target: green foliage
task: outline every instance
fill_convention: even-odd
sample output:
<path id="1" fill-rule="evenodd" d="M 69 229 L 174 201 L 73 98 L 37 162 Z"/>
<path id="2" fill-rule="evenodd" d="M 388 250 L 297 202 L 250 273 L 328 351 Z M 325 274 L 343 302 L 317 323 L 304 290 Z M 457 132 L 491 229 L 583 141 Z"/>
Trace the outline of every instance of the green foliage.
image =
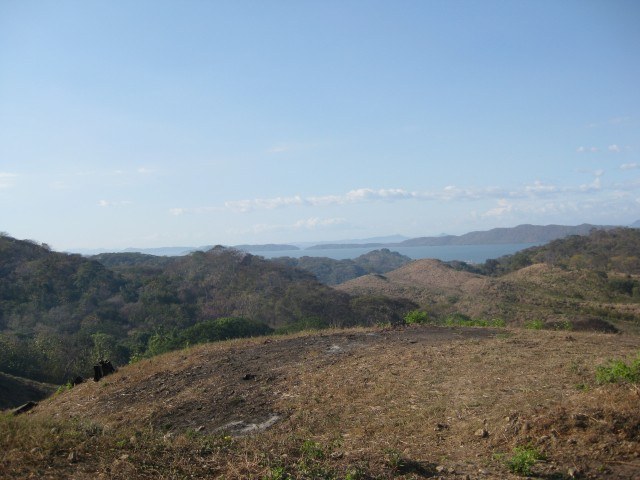
<path id="1" fill-rule="evenodd" d="M 539 330 L 543 329 L 545 325 L 543 321 L 541 320 L 537 319 L 535 320 L 529 321 L 524 324 L 525 329 L 535 330 Z"/>
<path id="2" fill-rule="evenodd" d="M 405 465 L 405 461 L 402 455 L 399 451 L 390 448 L 387 452 L 387 456 L 386 463 L 389 468 L 394 472 L 398 472 L 403 469 Z"/>
<path id="3" fill-rule="evenodd" d="M 242 338 L 267 335 L 274 331 L 271 327 L 261 322 L 249 319 L 237 317 L 224 317 L 213 320 L 207 320 L 197 323 L 181 332 L 180 336 L 184 343 L 194 344 L 238 338 Z"/>
<path id="4" fill-rule="evenodd" d="M 288 480 L 294 478 L 289 474 L 288 474 L 285 467 L 280 466 L 278 467 L 274 467 L 270 469 L 269 473 L 262 477 L 262 480 Z"/>
<path id="5" fill-rule="evenodd" d="M 273 261 L 310 272 L 321 282 L 328 285 L 335 285 L 370 273 L 382 274 L 398 268 L 410 262 L 411 258 L 384 248 L 369 252 L 354 259 L 337 260 L 325 257 L 316 257 L 304 256 L 300 258 L 283 257 L 274 259 Z"/>
<path id="6" fill-rule="evenodd" d="M 67 382 L 67 383 L 58 387 L 54 393 L 54 395 L 58 395 L 67 391 L 71 390 L 73 387 L 72 383 L 71 382 Z"/>
<path id="7" fill-rule="evenodd" d="M 309 317 L 297 321 L 286 326 L 278 327 L 275 331 L 276 334 L 282 335 L 311 330 L 320 330 L 325 329 L 330 327 L 323 319 L 316 317 Z"/>
<path id="8" fill-rule="evenodd" d="M 407 324 L 425 324 L 429 323 L 429 318 L 427 312 L 419 310 L 414 310 L 407 313 L 404 318 L 404 322 Z"/>
<path id="9" fill-rule="evenodd" d="M 477 272 L 489 275 L 502 275 L 536 263 L 545 263 L 563 268 L 580 269 L 589 269 L 597 271 L 615 271 L 626 274 L 640 274 L 640 229 L 626 228 L 616 228 L 608 230 L 594 230 L 588 235 L 574 235 L 559 239 L 542 246 L 529 248 L 513 254 L 496 259 L 492 259 L 477 267 Z M 638 282 L 630 279 L 610 281 L 609 286 L 612 292 L 628 295 L 633 295 L 633 289 L 639 287 Z"/>
<path id="10" fill-rule="evenodd" d="M 406 302 L 390 300 L 354 302 L 354 297 L 321 284 L 309 273 L 231 249 L 216 247 L 207 252 L 198 252 L 182 257 L 160 257 L 138 254 L 104 254 L 91 259 L 55 252 L 35 242 L 18 240 L 0 235 L 0 371 L 33 379 L 59 384 L 78 375 L 91 375 L 91 367 L 98 358 L 107 358 L 118 364 L 201 342 L 267 334 L 282 326 L 282 331 L 373 324 L 372 316 L 379 315 L 399 323 L 407 309 Z M 382 253 L 378 263 L 395 263 L 397 254 Z"/>
<path id="11" fill-rule="evenodd" d="M 174 329 L 169 331 L 163 330 L 158 331 L 149 337 L 147 345 L 142 357 L 149 357 L 201 343 L 256 336 L 261 336 L 273 333 L 273 329 L 263 323 L 248 319 L 236 317 L 227 317 L 218 319 L 206 320 L 181 331 Z"/>
<path id="12" fill-rule="evenodd" d="M 320 460 L 324 458 L 325 455 L 322 446 L 318 443 L 311 440 L 305 440 L 300 448 L 300 452 L 303 457 L 316 460 Z"/>
<path id="13" fill-rule="evenodd" d="M 596 370 L 596 381 L 601 384 L 608 383 L 640 383 L 640 351 L 634 360 L 632 360 L 628 363 L 621 360 L 615 360 L 611 361 L 606 365 L 599 366 Z"/>
<path id="14" fill-rule="evenodd" d="M 631 296 L 637 296 L 634 292 L 638 291 L 640 284 L 638 281 L 628 277 L 626 278 L 612 278 L 608 279 L 608 288 L 611 292 L 624 295 Z"/>
<path id="15" fill-rule="evenodd" d="M 507 465 L 510 471 L 513 473 L 524 476 L 528 476 L 532 474 L 532 468 L 538 460 L 544 460 L 544 456 L 535 448 L 528 446 L 519 446 L 514 449 L 513 454 L 507 461 Z"/>

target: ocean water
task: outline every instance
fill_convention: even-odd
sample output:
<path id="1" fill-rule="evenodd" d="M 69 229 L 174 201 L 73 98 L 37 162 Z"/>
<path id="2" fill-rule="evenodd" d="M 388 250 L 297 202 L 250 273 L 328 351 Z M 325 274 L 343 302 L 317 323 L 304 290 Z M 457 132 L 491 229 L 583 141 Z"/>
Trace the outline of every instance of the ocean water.
<path id="1" fill-rule="evenodd" d="M 434 258 L 444 261 L 458 260 L 470 263 L 482 263 L 488 260 L 513 253 L 538 244 L 525 244 L 465 245 L 433 246 L 399 247 L 387 247 L 391 250 L 414 259 Z M 269 252 L 248 252 L 257 255 L 266 258 L 287 257 L 299 258 L 303 256 L 326 257 L 339 260 L 346 259 L 352 259 L 381 247 L 355 248 L 311 250 L 288 250 Z"/>

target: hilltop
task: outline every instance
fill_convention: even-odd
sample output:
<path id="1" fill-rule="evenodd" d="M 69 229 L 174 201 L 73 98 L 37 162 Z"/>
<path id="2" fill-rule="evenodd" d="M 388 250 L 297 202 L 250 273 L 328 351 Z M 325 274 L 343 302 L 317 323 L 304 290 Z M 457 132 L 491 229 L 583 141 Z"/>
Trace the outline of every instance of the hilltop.
<path id="1" fill-rule="evenodd" d="M 640 255 L 640 231 L 633 229 L 616 229 L 609 231 L 594 231 L 588 236 L 574 236 L 552 242 L 545 246 L 532 248 L 477 266 L 471 266 L 458 262 L 447 263 L 436 260 L 424 260 L 414 261 L 384 275 L 368 275 L 354 279 L 337 286 L 339 290 L 358 295 L 384 295 L 399 299 L 409 299 L 433 316 L 442 318 L 455 313 L 477 318 L 500 318 L 510 323 L 524 323 L 536 320 L 552 325 L 563 324 L 581 328 L 609 329 L 609 322 L 630 321 L 632 328 L 640 322 L 640 282 L 638 266 Z"/>
<path id="2" fill-rule="evenodd" d="M 636 336 L 507 329 L 451 328 L 421 326 L 398 329 L 360 329 L 208 344 L 138 362 L 97 383 L 87 382 L 46 401 L 25 417 L 14 419 L 0 418 L 9 434 L 0 437 L 3 470 L 9 479 L 35 475 L 39 478 L 173 478 L 177 477 L 343 479 L 437 478 L 458 479 L 519 478 L 509 466 L 519 449 L 526 448 L 545 460 L 532 463 L 530 477 L 632 479 L 640 467 L 640 417 L 637 407 L 637 391 L 626 385 L 599 385 L 595 380 L 596 367 L 614 357 L 626 360 L 637 353 L 640 344 Z"/>
<path id="3" fill-rule="evenodd" d="M 335 285 L 367 274 L 374 273 L 382 274 L 400 267 L 410 262 L 411 258 L 386 249 L 380 249 L 361 255 L 354 259 L 335 260 L 327 257 L 316 257 L 304 256 L 300 258 L 282 257 L 273 258 L 272 261 L 310 272 L 321 282 L 330 285 Z"/>

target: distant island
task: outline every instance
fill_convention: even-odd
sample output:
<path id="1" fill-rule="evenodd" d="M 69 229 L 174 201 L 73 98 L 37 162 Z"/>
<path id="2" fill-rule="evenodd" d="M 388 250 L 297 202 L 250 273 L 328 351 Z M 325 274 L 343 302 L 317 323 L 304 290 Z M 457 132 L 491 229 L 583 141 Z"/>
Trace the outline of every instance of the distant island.
<path id="1" fill-rule="evenodd" d="M 584 224 L 575 226 L 553 225 L 538 225 L 524 224 L 509 228 L 496 228 L 485 231 L 475 231 L 460 235 L 444 235 L 409 238 L 398 235 L 382 237 L 375 237 L 359 240 L 350 240 L 327 242 L 321 242 L 312 245 L 308 243 L 288 244 L 246 244 L 236 245 L 231 248 L 251 253 L 290 251 L 315 251 L 349 249 L 373 249 L 407 247 L 464 245 L 538 244 L 543 244 L 558 239 L 573 235 L 587 235 L 593 230 L 610 230 L 619 226 Z M 186 247 L 128 248 L 120 251 L 126 253 L 140 253 L 159 256 L 184 256 L 196 251 L 207 251 L 214 247 L 212 244 L 196 247 Z M 85 255 L 92 255 L 109 252 L 105 250 L 76 249 L 69 252 Z M 640 228 L 640 220 L 627 226 L 633 228 Z"/>

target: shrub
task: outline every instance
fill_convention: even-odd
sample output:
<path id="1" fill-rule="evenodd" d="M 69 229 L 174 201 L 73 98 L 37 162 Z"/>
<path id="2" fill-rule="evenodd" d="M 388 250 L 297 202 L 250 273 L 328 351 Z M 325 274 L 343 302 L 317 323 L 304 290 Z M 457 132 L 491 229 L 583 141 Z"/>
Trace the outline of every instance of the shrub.
<path id="1" fill-rule="evenodd" d="M 526 329 L 536 330 L 540 330 L 544 328 L 544 322 L 541 320 L 531 320 L 533 321 L 526 322 L 524 326 L 525 326 Z"/>
<path id="2" fill-rule="evenodd" d="M 404 320 L 405 324 L 424 324 L 429 323 L 429 318 L 427 313 L 423 311 L 419 310 L 414 310 L 409 312 L 404 316 Z"/>
<path id="3" fill-rule="evenodd" d="M 621 360 L 617 360 L 611 361 L 606 365 L 599 366 L 596 370 L 596 381 L 601 384 L 608 383 L 640 383 L 640 352 L 638 355 L 628 364 Z"/>
<path id="4" fill-rule="evenodd" d="M 544 456 L 536 449 L 529 446 L 521 446 L 515 448 L 512 456 L 507 461 L 507 465 L 511 472 L 524 476 L 529 476 L 532 472 L 531 468 L 533 467 L 538 460 L 544 459 Z"/>
<path id="5" fill-rule="evenodd" d="M 193 344 L 237 338 L 242 338 L 265 335 L 274 332 L 269 326 L 259 321 L 237 317 L 225 317 L 216 319 L 208 320 L 198 323 L 186 329 L 181 335 L 185 342 Z"/>
<path id="6" fill-rule="evenodd" d="M 307 317 L 292 323 L 279 327 L 275 331 L 276 334 L 280 334 L 284 335 L 308 330 L 320 330 L 330 328 L 326 321 L 318 317 Z"/>

